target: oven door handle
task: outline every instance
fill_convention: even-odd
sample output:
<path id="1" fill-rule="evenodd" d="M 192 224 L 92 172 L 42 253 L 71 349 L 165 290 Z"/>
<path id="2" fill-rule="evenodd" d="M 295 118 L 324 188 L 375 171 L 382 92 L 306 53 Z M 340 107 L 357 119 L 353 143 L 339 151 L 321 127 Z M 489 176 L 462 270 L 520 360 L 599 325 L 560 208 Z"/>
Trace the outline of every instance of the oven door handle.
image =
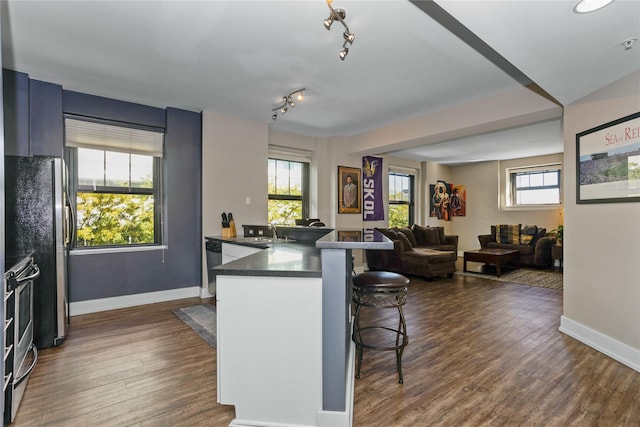
<path id="1" fill-rule="evenodd" d="M 33 264 L 31 267 L 31 274 L 27 276 L 19 278 L 16 280 L 17 284 L 20 284 L 27 281 L 32 280 L 40 276 L 40 271 L 37 265 Z"/>
<path id="2" fill-rule="evenodd" d="M 21 382 L 22 382 L 28 377 L 35 367 L 38 359 L 38 354 L 37 349 L 35 345 L 31 344 L 30 349 L 33 351 L 34 357 L 31 365 L 25 373 L 18 378 L 17 377 L 14 381 L 14 388 L 19 386 Z"/>

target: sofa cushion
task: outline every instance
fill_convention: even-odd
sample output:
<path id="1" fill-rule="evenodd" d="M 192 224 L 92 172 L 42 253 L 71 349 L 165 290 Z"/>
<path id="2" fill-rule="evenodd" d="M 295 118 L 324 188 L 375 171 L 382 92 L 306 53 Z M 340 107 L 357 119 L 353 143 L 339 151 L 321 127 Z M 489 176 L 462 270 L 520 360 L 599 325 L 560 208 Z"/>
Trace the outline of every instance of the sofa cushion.
<path id="1" fill-rule="evenodd" d="M 404 234 L 408 239 L 413 247 L 418 246 L 417 241 L 415 236 L 413 232 L 410 228 L 398 228 L 398 231 Z"/>
<path id="2" fill-rule="evenodd" d="M 422 246 L 439 245 L 440 241 L 439 232 L 434 228 L 421 226 L 414 223 L 413 227 L 413 231 L 417 242 L 417 246 Z"/>
<path id="3" fill-rule="evenodd" d="M 381 228 L 376 228 L 378 231 L 386 237 L 392 240 L 397 240 L 397 232 L 391 229 Z"/>
<path id="4" fill-rule="evenodd" d="M 487 247 L 490 248 L 503 249 L 518 250 L 521 256 L 526 256 L 534 254 L 535 248 L 529 245 L 511 244 L 498 243 L 494 242 L 489 242 Z"/>
<path id="5" fill-rule="evenodd" d="M 423 258 L 423 262 L 427 264 L 437 264 L 447 262 L 456 261 L 457 257 L 454 251 L 445 251 L 427 248 L 416 248 L 411 254 L 407 254 L 404 256 L 419 256 Z"/>
<path id="6" fill-rule="evenodd" d="M 520 244 L 523 244 L 530 245 L 536 235 L 538 230 L 537 226 L 533 225 L 533 226 L 526 225 L 522 227 L 520 235 Z"/>
<path id="7" fill-rule="evenodd" d="M 453 251 L 455 252 L 457 250 L 456 245 L 450 244 L 446 244 L 442 245 L 429 245 L 419 246 L 415 248 L 416 250 L 426 248 L 424 249 L 429 249 L 443 251 Z"/>
<path id="8" fill-rule="evenodd" d="M 515 244 L 520 244 L 520 234 L 521 224 L 513 224 L 509 225 L 499 224 L 496 227 L 496 243 Z"/>
<path id="9" fill-rule="evenodd" d="M 411 243 L 405 234 L 401 232 L 397 232 L 397 240 L 399 240 L 403 245 L 405 251 L 410 251 L 413 247 Z"/>
<path id="10" fill-rule="evenodd" d="M 444 227 L 432 227 L 437 230 L 439 237 L 439 244 L 443 244 L 447 243 L 446 240 Z"/>

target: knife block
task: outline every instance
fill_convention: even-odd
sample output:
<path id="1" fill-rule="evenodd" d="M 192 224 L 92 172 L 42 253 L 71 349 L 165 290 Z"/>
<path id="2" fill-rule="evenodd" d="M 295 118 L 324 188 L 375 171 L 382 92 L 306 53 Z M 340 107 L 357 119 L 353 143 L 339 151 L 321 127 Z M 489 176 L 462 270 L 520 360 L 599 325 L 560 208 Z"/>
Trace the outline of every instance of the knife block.
<path id="1" fill-rule="evenodd" d="M 229 227 L 224 227 L 223 225 L 222 230 L 222 237 L 224 238 L 228 238 L 232 237 L 231 234 L 231 228 Z"/>
<path id="2" fill-rule="evenodd" d="M 229 224 L 230 236 L 228 237 L 236 237 L 237 235 L 235 223 L 234 219 L 228 222 L 230 223 Z"/>

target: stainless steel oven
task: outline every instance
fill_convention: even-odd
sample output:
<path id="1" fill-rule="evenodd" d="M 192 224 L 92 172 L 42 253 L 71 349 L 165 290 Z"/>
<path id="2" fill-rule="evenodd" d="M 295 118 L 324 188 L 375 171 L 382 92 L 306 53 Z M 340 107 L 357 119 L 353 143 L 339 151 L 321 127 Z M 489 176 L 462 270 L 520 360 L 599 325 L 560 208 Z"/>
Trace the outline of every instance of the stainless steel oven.
<path id="1" fill-rule="evenodd" d="M 15 416 L 26 386 L 28 378 L 37 363 L 37 350 L 33 344 L 33 330 L 34 326 L 33 313 L 33 303 L 34 281 L 41 274 L 34 260 L 34 253 L 22 258 L 11 266 L 5 273 L 4 299 L 5 307 L 5 336 L 4 351 L 5 373 L 4 387 L 5 405 L 4 420 L 5 424 L 12 422 Z"/>

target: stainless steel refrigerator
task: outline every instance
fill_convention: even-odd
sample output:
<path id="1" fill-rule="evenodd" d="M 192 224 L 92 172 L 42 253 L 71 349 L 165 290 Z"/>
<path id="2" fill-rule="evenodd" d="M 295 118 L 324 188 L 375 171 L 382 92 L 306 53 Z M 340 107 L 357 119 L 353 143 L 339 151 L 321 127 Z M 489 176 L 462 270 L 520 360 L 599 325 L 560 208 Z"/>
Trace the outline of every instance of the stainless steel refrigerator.
<path id="1" fill-rule="evenodd" d="M 28 157 L 5 156 L 5 210 L 6 254 L 12 256 L 19 256 L 35 250 L 35 260 L 40 269 L 40 276 L 34 284 L 33 296 L 34 344 L 39 349 L 60 345 L 67 335 L 68 311 L 67 257 L 74 226 L 70 216 L 72 212 L 68 195 L 68 173 L 63 159 L 59 158 L 38 156 Z"/>

